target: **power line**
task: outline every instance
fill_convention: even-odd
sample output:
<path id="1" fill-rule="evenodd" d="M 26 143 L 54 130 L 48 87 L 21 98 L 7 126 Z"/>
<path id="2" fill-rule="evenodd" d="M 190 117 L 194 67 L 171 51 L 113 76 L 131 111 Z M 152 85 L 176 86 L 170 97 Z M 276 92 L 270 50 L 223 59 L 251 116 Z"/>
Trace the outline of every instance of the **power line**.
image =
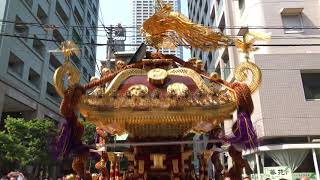
<path id="1" fill-rule="evenodd" d="M 4 20 L 0 20 L 0 23 L 5 23 L 21 25 L 27 25 L 43 27 L 48 27 L 48 28 L 52 27 L 53 29 L 58 28 L 68 29 L 74 27 L 82 28 L 95 29 L 99 29 L 99 28 L 103 29 L 108 28 L 112 29 L 117 27 L 116 25 L 104 26 L 106 25 L 99 26 L 95 26 L 89 25 L 91 26 L 77 25 L 62 25 L 48 24 L 44 24 L 36 22 L 20 22 Z M 214 26 L 215 27 L 206 26 L 213 29 L 223 28 L 226 29 L 240 29 L 244 28 L 253 29 L 300 29 L 304 30 L 311 29 L 320 29 L 320 26 L 222 26 L 224 27 Z M 124 28 L 128 28 L 139 29 L 143 26 L 121 26 Z M 68 27 L 70 28 L 65 28 Z"/>
<path id="2" fill-rule="evenodd" d="M 272 39 L 320 39 L 320 35 L 318 36 L 310 36 L 292 35 L 274 35 L 269 37 Z M 109 36 L 107 35 L 84 35 L 82 36 L 83 38 L 88 37 L 103 37 L 107 38 Z M 232 35 L 226 35 L 231 39 L 236 39 L 241 38 L 244 36 Z M 32 35 L 42 36 L 46 36 L 48 34 L 46 33 L 29 33 Z M 74 35 L 70 34 L 60 34 L 63 36 L 67 37 L 71 37 Z M 133 35 L 127 36 L 126 34 L 126 37 L 138 37 Z M 126 32 L 128 32 L 127 30 Z"/>
<path id="3" fill-rule="evenodd" d="M 299 47 L 304 46 L 308 47 L 315 46 L 320 46 L 320 43 L 306 43 L 296 44 L 290 43 L 292 44 L 256 44 L 253 46 L 262 47 L 280 47 L 295 46 Z M 80 42 L 82 43 L 76 42 L 77 45 L 82 45 L 101 46 L 140 46 L 140 44 L 125 44 L 107 43 L 86 43 Z M 19 38 L 46 41 L 51 42 L 60 43 L 62 42 L 52 39 L 40 38 L 36 37 L 32 37 L 15 35 L 5 34 L 3 32 L 0 36 L 9 37 Z M 190 47 L 190 45 L 181 45 L 181 44 L 177 46 Z M 236 46 L 232 43 L 227 46 Z"/>

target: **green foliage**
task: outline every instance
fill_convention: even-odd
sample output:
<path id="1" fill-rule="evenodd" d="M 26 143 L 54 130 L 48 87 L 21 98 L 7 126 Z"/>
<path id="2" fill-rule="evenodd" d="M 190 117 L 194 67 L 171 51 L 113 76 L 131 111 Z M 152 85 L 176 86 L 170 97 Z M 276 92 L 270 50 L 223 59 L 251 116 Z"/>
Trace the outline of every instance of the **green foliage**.
<path id="1" fill-rule="evenodd" d="M 83 127 L 84 125 L 84 129 L 83 142 L 86 144 L 91 145 L 95 143 L 95 142 L 96 126 L 85 121 L 82 121 Z"/>
<path id="2" fill-rule="evenodd" d="M 49 120 L 38 119 L 28 121 L 24 119 L 18 118 L 7 117 L 5 120 L 5 131 L 0 132 L 0 161 L 5 163 L 10 164 L 16 168 L 21 167 L 26 167 L 27 165 L 44 164 L 49 164 L 51 155 L 50 154 L 50 147 L 51 143 L 57 132 L 57 128 L 53 122 Z"/>
<path id="3" fill-rule="evenodd" d="M 13 138 L 4 132 L 0 132 L 0 167 L 4 165 L 7 166 L 13 165 L 14 163 L 15 162 L 20 161 L 24 154 L 23 146 L 15 143 Z"/>

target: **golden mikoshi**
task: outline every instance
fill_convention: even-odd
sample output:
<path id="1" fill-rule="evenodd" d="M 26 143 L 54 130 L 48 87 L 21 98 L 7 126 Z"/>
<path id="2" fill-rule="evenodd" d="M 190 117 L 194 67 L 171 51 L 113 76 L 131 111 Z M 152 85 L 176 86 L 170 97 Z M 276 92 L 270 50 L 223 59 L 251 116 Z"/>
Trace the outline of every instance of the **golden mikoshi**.
<path id="1" fill-rule="evenodd" d="M 123 129 L 131 131 L 137 131 L 130 128 L 124 124 L 135 124 L 131 128 L 143 126 L 150 130 L 150 134 L 155 132 L 152 126 L 155 122 L 147 121 L 150 117 L 159 115 L 159 108 L 168 107 L 178 107 L 183 106 L 188 109 L 191 114 L 181 117 L 180 114 L 168 114 L 168 111 L 164 108 L 162 115 L 169 115 L 167 120 L 156 124 L 160 126 L 171 122 L 175 124 L 179 124 L 186 119 L 193 119 L 189 126 L 185 127 L 177 127 L 183 131 L 194 127 L 196 122 L 200 119 L 208 121 L 210 119 L 224 119 L 225 115 L 233 111 L 235 107 L 235 103 L 234 92 L 227 87 L 228 95 L 227 101 L 219 92 L 213 92 L 211 88 L 221 90 L 222 84 L 213 83 L 207 84 L 199 74 L 192 69 L 180 67 L 171 69 L 167 71 L 161 71 L 154 69 L 149 72 L 147 69 L 123 68 L 123 64 L 118 63 L 117 68 L 120 72 L 101 92 L 100 96 L 94 96 L 94 93 L 83 95 L 80 100 L 78 107 L 81 113 L 87 118 L 97 125 L 111 125 L 117 123 L 122 127 L 114 129 Z M 158 48 L 167 43 L 174 47 L 182 43 L 197 48 L 208 50 L 229 45 L 229 38 L 204 26 L 193 23 L 181 14 L 173 12 L 171 6 L 158 1 L 158 8 L 155 14 L 143 23 L 142 31 L 152 45 Z M 148 88 L 142 84 L 137 84 L 133 85 L 128 89 L 127 96 L 114 99 L 122 83 L 131 77 L 137 77 L 139 76 L 147 76 L 148 81 L 156 85 L 163 85 L 165 77 L 170 76 L 177 76 L 185 78 L 190 78 L 195 84 L 198 90 L 206 94 L 217 94 L 217 97 L 204 96 L 195 100 L 186 98 L 180 99 L 179 104 L 170 98 L 159 100 L 152 98 L 148 98 Z M 54 83 L 58 93 L 63 98 L 65 89 L 62 78 L 68 73 L 70 86 L 79 83 L 79 72 L 73 67 L 69 61 L 66 61 L 63 66 L 57 69 L 54 76 Z M 247 84 L 253 93 L 261 83 L 261 70 L 254 64 L 247 61 L 239 65 L 236 69 L 234 74 L 237 81 L 244 82 L 247 80 L 246 71 L 248 70 L 252 72 L 251 82 Z M 254 45 L 255 40 L 267 39 L 265 36 L 254 33 L 248 33 L 244 41 L 236 40 L 234 45 L 246 54 L 256 49 Z M 180 98 L 185 97 L 188 93 L 188 89 L 182 84 L 177 84 L 169 86 L 168 93 Z M 205 116 L 193 116 L 192 112 L 200 110 L 196 108 L 192 108 L 192 106 L 203 106 L 207 104 L 215 106 L 215 111 L 210 110 L 208 113 L 201 113 Z M 72 42 L 68 41 L 63 44 L 61 49 L 67 59 L 77 49 Z M 119 113 L 115 116 L 114 111 L 108 110 L 104 112 L 100 110 L 110 106 L 111 109 L 123 109 L 123 113 Z M 147 107 L 152 111 L 132 111 L 125 112 L 130 107 L 143 109 Z M 210 79 L 219 79 L 219 77 L 212 75 Z M 158 79 L 157 76 L 165 74 L 165 76 Z M 152 109 L 158 109 L 154 113 Z M 199 111 L 208 112 L 203 109 Z M 157 78 L 153 77 L 156 73 Z"/>

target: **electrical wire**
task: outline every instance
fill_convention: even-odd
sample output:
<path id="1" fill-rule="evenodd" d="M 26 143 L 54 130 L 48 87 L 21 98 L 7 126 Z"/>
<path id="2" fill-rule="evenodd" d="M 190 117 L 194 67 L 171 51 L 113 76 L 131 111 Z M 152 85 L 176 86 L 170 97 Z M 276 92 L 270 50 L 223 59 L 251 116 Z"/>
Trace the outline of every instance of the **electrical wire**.
<path id="1" fill-rule="evenodd" d="M 293 35 L 273 35 L 269 37 L 272 39 L 298 39 L 296 40 L 303 39 L 320 39 L 320 35 L 318 36 L 311 36 Z M 88 37 L 108 37 L 108 35 L 84 35 L 82 36 L 83 38 Z M 232 35 L 226 35 L 231 39 L 238 39 L 243 37 L 244 36 Z M 48 35 L 48 33 L 30 33 L 31 35 L 44 36 Z M 68 38 L 74 36 L 71 34 L 60 34 L 63 36 Z M 130 36 L 127 35 L 125 36 L 129 38 L 138 37 L 133 35 Z M 127 30 L 126 32 L 128 32 Z"/>
<path id="2" fill-rule="evenodd" d="M 0 23 L 4 23 L 22 25 L 27 25 L 43 27 L 61 28 L 67 29 L 75 27 L 81 28 L 96 29 L 103 29 L 108 28 L 112 29 L 117 28 L 117 25 L 104 26 L 104 25 L 99 26 L 95 26 L 89 25 L 91 26 L 77 25 L 64 25 L 48 24 L 44 24 L 36 22 L 20 22 L 4 20 L 0 20 Z M 223 26 L 224 29 L 240 29 L 244 28 L 253 29 L 300 29 L 304 30 L 311 29 L 320 29 L 320 26 Z M 123 26 L 121 27 L 128 28 L 139 29 L 143 26 Z M 219 28 L 219 26 L 215 26 L 213 27 L 207 26 L 210 28 L 215 29 Z M 67 28 L 64 27 L 69 27 Z"/>
<path id="3" fill-rule="evenodd" d="M 289 44 L 256 44 L 253 46 L 262 47 L 279 47 L 296 46 L 300 47 L 303 46 L 309 47 L 314 46 L 320 46 L 320 43 L 303 43 L 297 44 L 299 43 L 294 44 L 293 43 Z M 1 33 L 0 36 L 7 37 L 21 38 L 25 39 L 29 39 L 45 41 L 59 43 L 61 42 L 53 39 L 50 39 L 34 37 L 23 36 L 7 34 Z M 75 43 L 78 45 L 82 45 L 101 46 L 132 46 L 137 47 L 135 46 L 140 46 L 140 44 L 126 44 L 108 43 L 80 43 L 79 42 Z M 190 45 L 181 45 L 181 44 L 177 46 L 188 47 L 190 47 Z M 232 43 L 227 46 L 236 46 Z"/>

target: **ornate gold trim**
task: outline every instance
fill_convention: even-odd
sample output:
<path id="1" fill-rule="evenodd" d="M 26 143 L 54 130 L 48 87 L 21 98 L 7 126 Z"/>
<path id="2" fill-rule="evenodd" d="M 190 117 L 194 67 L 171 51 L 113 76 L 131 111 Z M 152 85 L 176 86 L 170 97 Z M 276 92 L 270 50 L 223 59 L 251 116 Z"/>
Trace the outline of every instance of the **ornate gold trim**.
<path id="1" fill-rule="evenodd" d="M 116 76 L 111 82 L 106 91 L 106 95 L 110 96 L 114 94 L 116 92 L 123 81 L 132 76 L 148 75 L 146 71 L 142 69 L 132 68 L 133 69 L 128 69 L 123 71 Z M 168 75 L 183 76 L 185 76 L 191 78 L 195 83 L 199 89 L 201 91 L 205 93 L 212 93 L 212 92 L 206 84 L 204 80 L 202 78 L 198 73 L 191 69 L 185 68 L 177 68 L 167 71 Z"/>
<path id="2" fill-rule="evenodd" d="M 70 61 L 65 61 L 65 63 L 56 70 L 54 74 L 53 81 L 55 88 L 60 97 L 64 97 L 64 90 L 65 92 L 64 83 L 64 76 L 67 75 L 68 77 L 68 81 L 70 85 L 73 85 L 80 82 L 80 74 L 78 70 L 72 65 Z"/>
<path id="3" fill-rule="evenodd" d="M 134 136 L 138 135 L 143 137 L 148 136 L 152 137 L 157 136 L 162 136 L 175 137 L 183 134 L 187 132 L 201 122 L 206 122 L 211 123 L 213 127 L 220 123 L 234 111 L 236 107 L 235 103 L 231 103 L 223 106 L 219 106 L 215 108 L 204 108 L 198 107 L 188 108 L 181 111 L 165 110 L 157 109 L 150 111 L 135 111 L 131 109 L 115 109 L 112 111 L 108 111 L 98 112 L 96 111 L 84 110 L 81 106 L 80 111 L 83 115 L 85 111 L 86 112 L 90 112 L 85 116 L 88 122 L 92 123 L 100 127 L 107 127 L 110 125 L 116 124 L 120 126 L 126 131 Z"/>
<path id="4" fill-rule="evenodd" d="M 146 86 L 142 84 L 136 84 L 131 86 L 130 86 L 127 91 L 127 93 L 126 91 L 127 96 L 134 97 L 143 97 L 147 95 L 149 91 L 147 86 Z"/>
<path id="5" fill-rule="evenodd" d="M 167 79 L 167 71 L 163 69 L 157 68 L 155 69 L 150 70 L 147 74 L 148 78 L 148 81 L 152 84 L 159 85 L 163 85 L 165 82 L 166 77 Z"/>
<path id="6" fill-rule="evenodd" d="M 251 71 L 252 75 L 252 77 L 250 82 L 248 85 L 251 91 L 251 93 L 255 92 L 255 91 L 259 86 L 261 84 L 262 74 L 260 68 L 255 64 L 251 62 L 242 62 L 244 63 L 240 63 L 240 64 L 235 70 L 235 78 L 237 81 L 244 82 L 248 80 L 248 75 L 246 71 L 248 70 Z"/>
<path id="7" fill-rule="evenodd" d="M 145 75 L 148 73 L 145 70 L 136 68 L 131 68 L 133 69 L 128 69 L 121 72 L 111 81 L 107 89 L 106 90 L 106 95 L 110 96 L 114 95 L 115 91 L 116 93 L 118 89 L 123 81 L 132 76 L 136 76 Z"/>
<path id="8" fill-rule="evenodd" d="M 206 85 L 204 80 L 202 78 L 198 73 L 191 69 L 185 68 L 176 68 L 168 71 L 168 75 L 183 76 L 187 76 L 189 77 L 195 82 L 199 89 L 200 90 L 205 93 L 211 93 L 211 91 L 207 85 Z"/>
<path id="9" fill-rule="evenodd" d="M 170 84 L 167 88 L 167 94 L 170 96 L 180 97 L 184 97 L 188 95 L 189 91 L 188 87 L 183 83 L 172 83 L 174 84 Z"/>

